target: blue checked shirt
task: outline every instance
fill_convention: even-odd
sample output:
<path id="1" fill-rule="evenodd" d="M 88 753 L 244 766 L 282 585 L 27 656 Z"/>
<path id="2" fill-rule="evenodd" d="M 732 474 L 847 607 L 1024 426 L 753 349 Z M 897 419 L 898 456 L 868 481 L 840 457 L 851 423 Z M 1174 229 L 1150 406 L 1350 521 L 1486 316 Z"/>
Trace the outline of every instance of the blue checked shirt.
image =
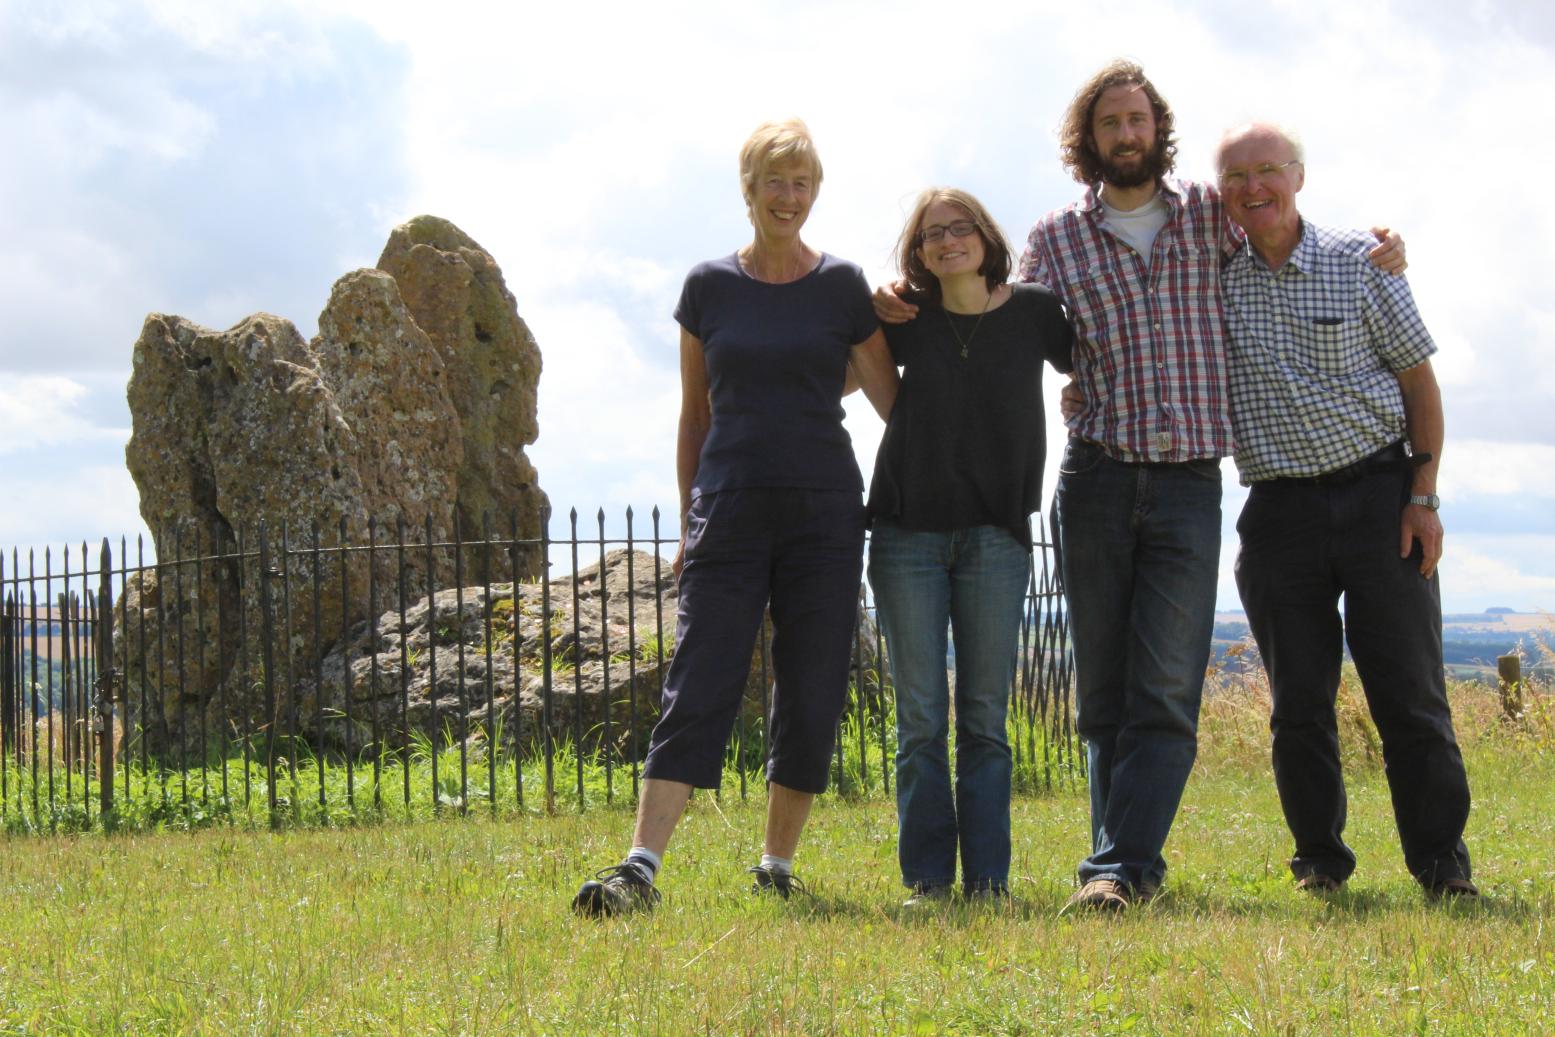
<path id="1" fill-rule="evenodd" d="M 1243 485 L 1276 478 L 1320 475 L 1353 464 L 1405 436 L 1405 412 L 1397 374 L 1428 359 L 1437 349 L 1420 317 L 1405 278 L 1376 269 L 1366 257 L 1377 241 L 1367 232 L 1327 229 L 1303 220 L 1301 242 L 1283 266 L 1272 272 L 1246 243 L 1229 260 L 1222 277 L 1226 313 L 1229 390 L 1238 471 Z"/>

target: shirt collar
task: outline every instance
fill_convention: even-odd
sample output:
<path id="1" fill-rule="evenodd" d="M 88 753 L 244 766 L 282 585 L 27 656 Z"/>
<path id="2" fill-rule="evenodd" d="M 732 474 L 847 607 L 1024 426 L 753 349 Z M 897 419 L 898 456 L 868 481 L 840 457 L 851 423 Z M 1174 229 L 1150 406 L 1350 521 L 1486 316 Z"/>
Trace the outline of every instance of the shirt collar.
<path id="1" fill-rule="evenodd" d="M 1160 180 L 1158 194 L 1167 204 L 1171 214 L 1171 218 L 1175 218 L 1182 210 L 1185 204 L 1182 187 L 1174 180 L 1164 177 Z M 1087 186 L 1085 193 L 1079 207 L 1080 211 L 1099 216 L 1103 210 L 1100 198 L 1100 182 Z"/>
<path id="2" fill-rule="evenodd" d="M 1303 218 L 1300 222 L 1301 228 L 1301 236 L 1295 249 L 1285 263 L 1304 273 L 1314 270 L 1317 262 L 1318 250 L 1315 231 Z"/>
<path id="3" fill-rule="evenodd" d="M 1315 269 L 1319 254 L 1315 231 L 1312 225 L 1300 218 L 1301 235 L 1296 246 L 1281 268 L 1270 272 L 1277 274 L 1288 267 L 1304 275 Z M 1235 266 L 1260 270 L 1268 270 L 1267 266 L 1244 235 L 1237 250 L 1230 258 L 1229 263 Z"/>

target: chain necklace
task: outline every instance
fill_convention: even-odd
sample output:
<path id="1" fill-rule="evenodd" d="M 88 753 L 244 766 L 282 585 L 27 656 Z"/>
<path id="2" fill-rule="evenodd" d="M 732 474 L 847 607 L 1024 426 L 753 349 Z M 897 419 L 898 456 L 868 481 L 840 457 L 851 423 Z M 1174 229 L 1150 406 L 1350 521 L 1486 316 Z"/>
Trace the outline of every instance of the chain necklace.
<path id="1" fill-rule="evenodd" d="M 994 293 L 990 292 L 985 300 L 983 308 L 969 335 L 963 340 L 951 318 L 949 308 L 943 308 L 946 319 L 952 333 L 960 347 L 960 355 L 962 359 L 967 359 L 970 345 L 971 345 L 993 298 Z"/>

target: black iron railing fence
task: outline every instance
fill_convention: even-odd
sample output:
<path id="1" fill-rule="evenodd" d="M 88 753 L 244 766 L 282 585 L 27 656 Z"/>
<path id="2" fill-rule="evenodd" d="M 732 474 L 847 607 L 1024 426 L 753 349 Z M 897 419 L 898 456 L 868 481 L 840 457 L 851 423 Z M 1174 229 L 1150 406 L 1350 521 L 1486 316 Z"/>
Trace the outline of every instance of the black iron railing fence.
<path id="1" fill-rule="evenodd" d="M 521 537 L 516 515 L 505 532 L 442 537 L 398 523 L 271 528 L 158 533 L 151 561 L 143 539 L 96 547 L 0 555 L 0 825 L 15 831 L 94 826 L 347 820 L 369 814 L 583 806 L 635 790 L 665 666 L 673 651 L 674 589 L 658 508 L 645 538 L 627 508 L 622 535 L 607 536 L 603 509 L 587 531 L 571 511 L 565 537 L 552 537 L 546 513 L 538 537 Z M 1073 779 L 1082 766 L 1069 718 L 1072 678 L 1059 580 L 1045 530 L 1039 530 L 1011 700 L 1012 752 L 1028 787 Z M 835 786 L 846 792 L 891 791 L 894 742 L 892 688 L 866 587 L 861 589 L 850 700 L 836 739 Z M 743 798 L 766 756 L 768 638 L 760 638 L 745 703 L 729 753 L 729 772 Z"/>

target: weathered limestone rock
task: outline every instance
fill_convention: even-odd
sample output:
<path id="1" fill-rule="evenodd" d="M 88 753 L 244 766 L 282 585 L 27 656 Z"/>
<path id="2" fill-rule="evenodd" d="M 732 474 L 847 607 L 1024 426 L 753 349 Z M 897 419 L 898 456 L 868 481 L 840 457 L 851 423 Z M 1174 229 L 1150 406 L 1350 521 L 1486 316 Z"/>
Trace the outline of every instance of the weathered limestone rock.
<path id="1" fill-rule="evenodd" d="M 592 750 L 607 740 L 618 749 L 634 744 L 639 760 L 649 731 L 658 717 L 663 676 L 671 655 L 677 594 L 667 561 L 643 552 L 616 551 L 607 557 L 602 589 L 598 563 L 549 586 L 549 602 L 540 583 L 493 584 L 488 595 L 483 586 L 446 589 L 410 604 L 402 618 L 397 608 L 377 616 L 375 640 L 371 623 L 362 622 L 324 658 L 322 701 L 312 680 L 298 683 L 299 730 L 312 740 L 321 734 L 328 749 L 369 745 L 375 733 L 391 746 L 408 739 L 408 732 L 479 740 L 499 728 L 505 746 L 533 747 L 547 728 L 554 739 L 576 742 L 580 700 L 583 744 Z M 546 710 L 546 658 L 551 664 L 549 716 Z"/>
<path id="2" fill-rule="evenodd" d="M 446 589 L 412 603 L 402 618 L 397 609 L 381 613 L 375 624 L 361 623 L 324 658 L 322 699 L 310 679 L 299 684 L 298 732 L 329 750 L 356 751 L 377 737 L 391 747 L 410 741 L 410 733 L 479 741 L 498 732 L 506 750 L 516 744 L 527 753 L 542 743 L 543 731 L 562 743 L 581 742 L 586 752 L 610 745 L 626 759 L 643 759 L 649 734 L 660 713 L 663 680 L 672 654 L 678 594 L 668 561 L 648 553 L 617 550 L 598 562 L 550 585 L 548 601 L 540 583 L 506 584 Z M 757 732 L 767 705 L 771 671 L 762 667 L 762 646 L 756 645 L 740 712 L 745 732 Z M 879 695 L 873 624 L 861 609 L 857 679 L 871 701 Z M 547 646 L 551 667 L 549 715 L 545 708 Z"/>
<path id="3" fill-rule="evenodd" d="M 511 517 L 516 511 L 521 537 L 535 537 L 540 527 L 539 514 L 547 499 L 538 485 L 536 472 L 522 450 L 537 439 L 537 390 L 542 358 L 493 257 L 449 221 L 430 216 L 417 216 L 393 231 L 376 266 L 395 278 L 404 302 L 441 356 L 447 371 L 447 392 L 463 426 L 463 462 L 455 474 L 461 522 L 468 535 L 479 532 L 486 516 L 499 535 L 510 530 Z M 540 559 L 535 551 L 527 571 L 535 572 Z"/>
<path id="4" fill-rule="evenodd" d="M 261 716 L 263 616 L 270 616 L 272 684 L 315 672 L 320 653 L 385 599 L 369 604 L 367 555 L 328 551 L 345 537 L 359 548 L 375 520 L 380 544 L 403 522 L 411 539 L 445 543 L 457 536 L 455 504 L 463 499 L 463 536 L 479 535 L 481 516 L 490 513 L 495 535 L 508 534 L 516 512 L 520 537 L 538 537 L 543 496 L 522 447 L 535 439 L 535 392 L 540 358 L 491 257 L 450 224 L 424 216 L 395 231 L 381 270 L 356 270 L 336 282 L 311 344 L 285 319 L 258 313 L 225 332 L 212 331 L 175 316 L 150 314 L 135 345 L 128 395 L 134 428 L 125 459 L 139 490 L 142 516 L 157 538 L 157 571 L 129 581 L 126 628 L 116 640 L 128 687 L 149 687 L 147 715 L 138 721 L 159 746 L 186 745 L 194 727 L 226 722 L 212 711 L 221 701 L 255 731 L 276 718 Z M 410 552 L 406 566 L 407 594 L 424 597 L 428 583 L 453 582 L 446 548 Z M 540 566 L 539 550 L 521 545 L 506 571 L 529 576 Z M 378 587 L 392 587 L 399 573 L 391 552 L 373 556 Z M 259 522 L 265 523 L 266 559 L 259 559 Z M 313 543 L 321 544 L 315 594 Z"/>

